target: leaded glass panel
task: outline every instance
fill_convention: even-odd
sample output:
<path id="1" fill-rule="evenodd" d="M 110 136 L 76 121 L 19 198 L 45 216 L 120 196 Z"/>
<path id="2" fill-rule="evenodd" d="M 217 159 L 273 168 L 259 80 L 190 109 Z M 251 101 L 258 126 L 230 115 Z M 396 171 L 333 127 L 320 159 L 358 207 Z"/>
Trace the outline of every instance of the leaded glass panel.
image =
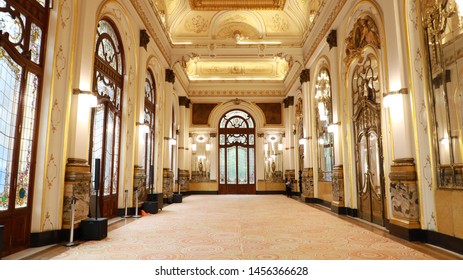
<path id="1" fill-rule="evenodd" d="M 118 186 L 119 165 L 120 143 L 119 144 L 120 134 L 120 118 L 117 116 L 115 116 L 115 138 L 113 139 L 114 143 L 114 148 L 113 169 L 113 183 L 112 194 L 117 194 L 117 189 L 113 186 Z"/>
<path id="2" fill-rule="evenodd" d="M 250 184 L 254 184 L 255 182 L 255 168 L 253 168 L 255 165 L 255 157 L 254 148 L 249 148 L 249 174 L 249 182 Z"/>
<path id="3" fill-rule="evenodd" d="M 31 25 L 30 46 L 31 60 L 39 65 L 40 61 L 41 41 L 42 36 L 42 32 L 41 28 L 36 25 L 32 23 Z"/>
<path id="4" fill-rule="evenodd" d="M 97 53 L 100 58 L 109 65 L 121 75 L 123 74 L 122 67 L 122 59 L 120 47 L 118 38 L 115 31 L 109 22 L 105 20 L 101 20 L 98 25 L 96 41 L 97 43 Z"/>
<path id="5" fill-rule="evenodd" d="M 108 115 L 108 119 L 106 123 L 106 136 L 105 134 L 106 140 L 105 160 L 104 175 L 104 195 L 108 195 L 112 194 L 111 189 L 113 174 L 112 170 L 113 160 L 114 148 L 113 150 L 114 144 L 114 124 L 115 120 L 113 111 L 109 111 Z"/>
<path id="6" fill-rule="evenodd" d="M 247 184 L 248 182 L 248 149 L 244 147 L 238 147 L 238 184 Z"/>
<path id="7" fill-rule="evenodd" d="M 45 4 L 46 1 L 44 0 L 36 0 L 41 6 L 45 7 L 46 2 Z"/>
<path id="8" fill-rule="evenodd" d="M 95 174 L 95 159 L 100 159 L 100 165 L 101 163 L 102 158 L 103 146 L 103 135 L 104 113 L 104 106 L 99 106 L 95 108 L 94 107 L 93 122 L 93 128 L 92 151 L 92 174 Z"/>
<path id="9" fill-rule="evenodd" d="M 236 160 L 236 147 L 231 147 L 227 148 L 227 184 L 235 184 L 237 183 L 237 179 Z"/>
<path id="10" fill-rule="evenodd" d="M 14 16 L 7 12 L 0 12 L 0 30 L 4 33 L 9 33 L 9 41 L 14 44 L 18 44 L 23 43 L 24 37 L 25 21 L 25 17 L 22 15 L 18 17 L 16 12 Z"/>
<path id="11" fill-rule="evenodd" d="M 225 148 L 221 148 L 219 149 L 220 163 L 220 168 L 219 166 L 220 174 L 220 182 L 221 184 L 225 184 L 225 152 Z"/>
<path id="12" fill-rule="evenodd" d="M 14 147 L 15 126 L 18 108 L 20 89 L 22 67 L 15 62 L 1 46 L 0 48 L 0 114 L 1 118 L 0 119 L 0 211 L 7 210 L 9 205 L 10 189 L 10 185 Z"/>
<path id="13" fill-rule="evenodd" d="M 16 202 L 15 207 L 20 208 L 27 207 L 28 196 L 29 194 L 30 174 L 31 162 L 32 146 L 34 133 L 34 129 L 38 84 L 38 77 L 32 73 L 28 73 L 26 90 L 23 102 L 23 122 L 21 134 L 21 143 L 19 161 L 17 182 L 16 191 Z"/>

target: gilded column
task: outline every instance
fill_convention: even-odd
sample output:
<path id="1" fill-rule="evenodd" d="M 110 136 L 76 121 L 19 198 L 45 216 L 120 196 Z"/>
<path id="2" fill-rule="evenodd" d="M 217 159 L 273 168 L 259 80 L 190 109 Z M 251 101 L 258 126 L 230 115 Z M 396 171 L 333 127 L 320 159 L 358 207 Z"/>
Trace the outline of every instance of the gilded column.
<path id="1" fill-rule="evenodd" d="M 296 129 L 294 121 L 295 116 L 294 111 L 294 97 L 289 95 L 284 101 L 284 107 L 288 116 L 286 124 L 286 152 L 284 157 L 284 161 L 285 179 L 288 173 L 293 181 L 296 179 L 295 174 L 295 163 L 296 159 L 295 142 L 295 137 Z"/>
<path id="2" fill-rule="evenodd" d="M 311 110 L 310 87 L 310 69 L 302 69 L 300 76 L 300 80 L 303 99 L 303 114 L 304 140 L 304 157 L 302 173 L 302 194 L 301 194 L 303 201 L 308 202 L 313 202 L 314 196 L 313 164 L 312 149 L 312 132 L 311 127 L 312 119 Z"/>
<path id="3" fill-rule="evenodd" d="M 173 89 L 173 85 L 175 82 L 175 73 L 170 69 L 166 69 L 165 74 L 166 87 L 165 98 L 166 96 L 165 104 L 165 108 L 166 108 L 164 116 L 165 117 L 164 126 L 164 155 L 163 178 L 163 195 L 164 199 L 168 202 L 172 201 L 174 182 L 174 173 L 172 167 L 173 155 L 170 143 L 170 141 L 173 137 L 174 130 L 173 132 L 171 128 L 173 120 L 172 117 L 172 112 L 168 108 L 172 108 L 173 100 L 172 101 Z"/>
<path id="4" fill-rule="evenodd" d="M 419 203 L 417 175 L 414 160 L 413 158 L 404 158 L 400 159 L 396 159 L 391 167 L 391 171 L 389 175 L 390 181 L 391 206 L 392 216 L 390 220 L 390 230 L 391 234 L 396 235 L 409 240 L 416 240 L 420 237 L 416 235 L 420 234 L 420 224 Z"/>
<path id="5" fill-rule="evenodd" d="M 64 197 L 63 204 L 63 228 L 68 229 L 70 228 L 71 220 L 71 200 L 73 196 L 76 199 L 74 220 L 76 225 L 82 220 L 89 218 L 88 217 L 89 211 L 90 193 L 92 178 L 92 174 L 90 168 L 86 159 L 80 159 L 70 158 L 67 163 L 65 173 Z"/>

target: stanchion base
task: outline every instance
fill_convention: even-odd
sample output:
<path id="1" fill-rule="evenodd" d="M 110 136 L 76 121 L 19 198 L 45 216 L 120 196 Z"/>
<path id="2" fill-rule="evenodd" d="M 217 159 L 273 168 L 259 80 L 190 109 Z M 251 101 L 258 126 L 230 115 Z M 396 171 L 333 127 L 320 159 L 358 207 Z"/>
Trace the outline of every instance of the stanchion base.
<path id="1" fill-rule="evenodd" d="M 133 215 L 132 218 L 140 218 L 142 216 L 140 215 Z"/>
<path id="2" fill-rule="evenodd" d="M 78 242 L 69 242 L 65 244 L 66 247 L 70 247 L 75 246 L 81 244 Z"/>
<path id="3" fill-rule="evenodd" d="M 121 217 L 123 218 L 128 218 L 132 217 L 128 215 L 124 215 L 124 216 Z"/>

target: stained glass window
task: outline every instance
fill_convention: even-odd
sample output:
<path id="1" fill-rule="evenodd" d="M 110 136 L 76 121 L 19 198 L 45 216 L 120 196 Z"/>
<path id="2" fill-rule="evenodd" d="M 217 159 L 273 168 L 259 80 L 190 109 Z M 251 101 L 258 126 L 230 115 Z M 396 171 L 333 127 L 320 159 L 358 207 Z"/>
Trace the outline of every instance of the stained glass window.
<path id="1" fill-rule="evenodd" d="M 38 7 L 26 8 L 12 1 L 0 0 L 0 60 L 0 215 L 19 208 L 24 208 L 30 205 L 30 196 L 33 186 L 33 177 L 35 149 L 37 122 L 40 109 L 37 102 L 40 98 L 41 78 L 43 74 L 43 69 L 41 63 L 43 59 L 42 49 L 45 43 L 43 22 L 48 22 L 48 9 Z M 48 4 L 48 0 L 42 0 L 43 4 Z M 9 217 L 14 216 L 14 212 L 10 212 Z"/>
<path id="2" fill-rule="evenodd" d="M 90 144 L 92 153 L 89 158 L 92 162 L 92 173 L 97 172 L 94 168 L 94 159 L 101 159 L 101 173 L 99 185 L 103 187 L 100 189 L 105 199 L 111 199 L 105 205 L 114 205 L 117 200 L 117 196 L 119 181 L 120 139 L 123 79 L 124 70 L 123 63 L 122 47 L 119 35 L 113 23 L 108 19 L 103 19 L 98 22 L 97 32 L 95 40 L 96 48 L 94 64 L 94 89 L 98 94 L 98 99 L 99 107 L 92 109 L 92 117 L 93 121 L 91 142 Z M 103 214 L 112 215 L 115 209 L 103 209 Z"/>
<path id="3" fill-rule="evenodd" d="M 150 127 L 149 132 L 145 136 L 145 151 L 144 155 L 145 173 L 146 177 L 145 184 L 147 188 L 153 188 L 154 176 L 154 153 L 155 137 L 154 133 L 155 129 L 155 114 L 156 92 L 155 80 L 153 75 L 151 71 L 147 70 L 146 74 L 145 85 L 145 119 L 144 117 L 145 123 Z"/>
<path id="4" fill-rule="evenodd" d="M 255 183 L 254 139 L 254 122 L 250 115 L 243 111 L 236 110 L 226 113 L 220 122 L 219 135 L 219 176 L 220 184 L 229 185 L 250 185 Z M 240 189 L 235 191 L 241 193 Z"/>

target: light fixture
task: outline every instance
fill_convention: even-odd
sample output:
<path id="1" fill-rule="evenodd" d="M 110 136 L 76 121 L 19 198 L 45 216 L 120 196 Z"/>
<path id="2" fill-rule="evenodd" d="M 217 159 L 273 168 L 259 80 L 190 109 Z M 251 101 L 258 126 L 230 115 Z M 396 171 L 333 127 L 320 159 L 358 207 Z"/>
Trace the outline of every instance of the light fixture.
<path id="1" fill-rule="evenodd" d="M 139 131 L 144 134 L 149 133 L 150 129 L 149 127 L 149 123 L 146 121 L 142 123 L 137 121 L 136 126 L 139 126 Z"/>
<path id="2" fill-rule="evenodd" d="M 296 133 L 296 125 L 294 124 L 292 125 L 293 135 L 297 134 Z"/>
<path id="3" fill-rule="evenodd" d="M 280 143 L 278 145 L 278 150 L 281 151 L 283 150 L 283 145 L 284 144 Z"/>
<path id="4" fill-rule="evenodd" d="M 197 144 L 193 143 L 192 145 L 191 143 L 191 148 L 193 152 L 196 152 L 197 148 Z"/>
<path id="5" fill-rule="evenodd" d="M 333 123 L 328 126 L 328 132 L 330 133 L 334 133 L 338 131 L 338 128 L 341 123 L 339 122 L 335 123 Z"/>
<path id="6" fill-rule="evenodd" d="M 211 149 L 211 144 L 207 143 L 205 146 L 206 151 L 210 151 Z"/>
<path id="7" fill-rule="evenodd" d="M 73 89 L 73 94 L 75 94 L 79 96 L 79 101 L 82 101 L 83 104 L 87 104 L 89 107 L 93 108 L 98 106 L 98 102 L 97 95 L 94 93 L 90 91 L 83 91 L 79 89 Z"/>
<path id="8" fill-rule="evenodd" d="M 401 98 L 402 100 L 402 95 L 408 94 L 408 89 L 406 88 L 402 88 L 402 89 L 383 94 L 383 107 L 386 108 L 390 108 L 395 105 L 400 104 Z"/>
<path id="9" fill-rule="evenodd" d="M 170 140 L 169 138 L 169 143 L 171 146 L 175 146 L 177 143 L 177 142 L 175 138 L 171 138 Z"/>
<path id="10" fill-rule="evenodd" d="M 300 138 L 298 142 L 300 146 L 301 145 L 304 145 L 305 143 L 305 139 L 304 138 Z"/>

